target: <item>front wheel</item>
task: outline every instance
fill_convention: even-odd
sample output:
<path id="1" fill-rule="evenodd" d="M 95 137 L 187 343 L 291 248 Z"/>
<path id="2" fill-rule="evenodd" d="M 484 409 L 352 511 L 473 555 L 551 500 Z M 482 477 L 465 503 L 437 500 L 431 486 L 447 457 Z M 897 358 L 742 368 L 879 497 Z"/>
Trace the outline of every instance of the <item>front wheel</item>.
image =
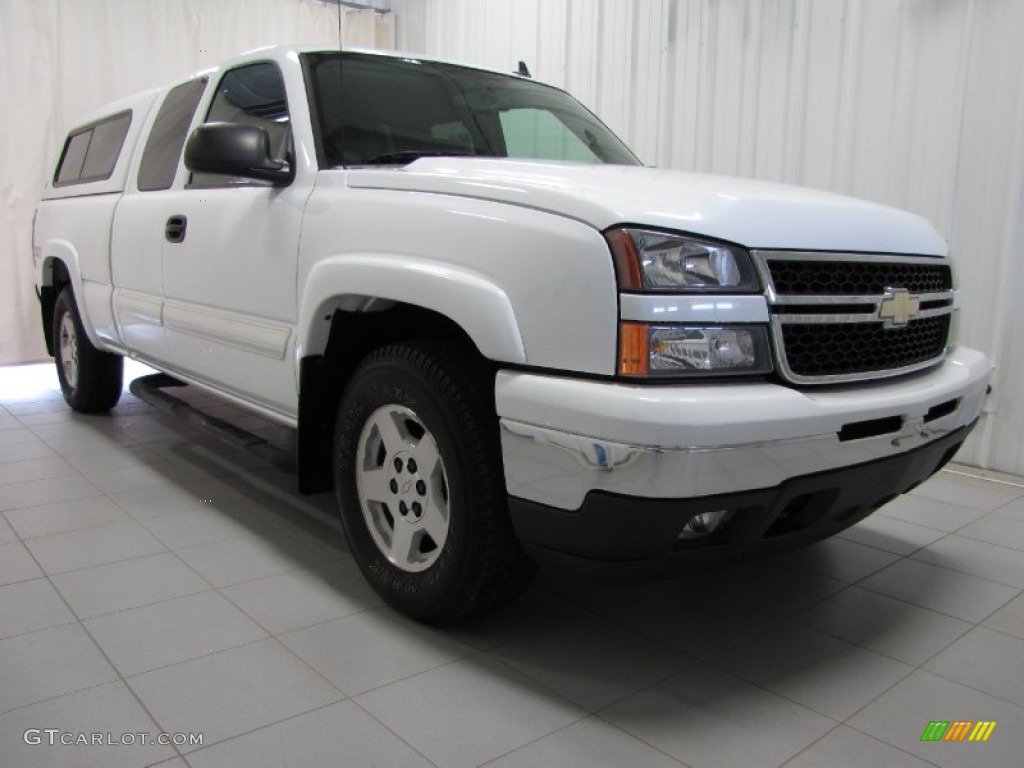
<path id="1" fill-rule="evenodd" d="M 356 561 L 369 582 L 388 603 L 410 616 L 433 623 L 449 623 L 476 616 L 512 599 L 527 586 L 535 568 L 520 547 L 508 516 L 495 417 L 489 398 L 481 394 L 489 382 L 478 374 L 471 360 L 455 349 L 439 343 L 413 342 L 388 346 L 370 355 L 356 370 L 342 398 L 335 430 L 335 479 L 343 525 Z"/>
<path id="2" fill-rule="evenodd" d="M 93 346 L 84 330 L 70 285 L 61 291 L 55 303 L 53 326 L 54 354 L 60 386 L 65 400 L 72 409 L 79 412 L 90 413 L 111 410 L 119 400 L 123 385 L 123 357 L 102 351 Z"/>

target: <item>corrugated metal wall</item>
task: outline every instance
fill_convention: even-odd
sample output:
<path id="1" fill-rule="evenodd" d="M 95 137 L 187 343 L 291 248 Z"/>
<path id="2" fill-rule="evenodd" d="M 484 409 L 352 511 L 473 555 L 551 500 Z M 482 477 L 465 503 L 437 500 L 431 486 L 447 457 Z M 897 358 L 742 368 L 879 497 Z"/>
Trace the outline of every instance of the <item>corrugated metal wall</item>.
<path id="1" fill-rule="evenodd" d="M 1024 8 L 1022 0 L 391 0 L 399 22 L 399 48 L 511 70 L 523 58 L 537 78 L 565 87 L 601 115 L 649 164 L 778 180 L 846 193 L 912 210 L 928 217 L 952 244 L 965 297 L 960 326 L 961 341 L 984 350 L 996 366 L 990 411 L 959 460 L 1024 475 L 1024 411 L 1016 389 L 1024 373 L 1024 301 L 1020 254 L 1024 241 Z"/>

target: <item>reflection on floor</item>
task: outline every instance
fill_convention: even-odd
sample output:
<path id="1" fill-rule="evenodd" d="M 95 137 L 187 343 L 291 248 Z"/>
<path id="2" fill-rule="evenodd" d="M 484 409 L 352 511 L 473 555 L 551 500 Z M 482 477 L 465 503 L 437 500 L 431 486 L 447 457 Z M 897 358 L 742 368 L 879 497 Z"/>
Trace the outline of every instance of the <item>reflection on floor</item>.
<path id="1" fill-rule="evenodd" d="M 111 415 L 80 417 L 63 406 L 51 365 L 0 368 L 0 738 L 4 765 L 189 766 L 616 766 L 1019 766 L 1024 738 L 1024 482 L 1013 478 L 979 479 L 966 467 L 944 472 L 836 539 L 772 560 L 640 588 L 607 588 L 577 584 L 546 572 L 516 606 L 469 627 L 444 632 L 418 626 L 383 607 L 357 573 L 335 519 L 332 496 L 297 496 L 292 478 L 191 430 L 127 394 Z M 987 743 L 920 740 L 930 721 L 997 721 Z M 223 405 L 216 414 L 256 431 L 268 425 Z"/>

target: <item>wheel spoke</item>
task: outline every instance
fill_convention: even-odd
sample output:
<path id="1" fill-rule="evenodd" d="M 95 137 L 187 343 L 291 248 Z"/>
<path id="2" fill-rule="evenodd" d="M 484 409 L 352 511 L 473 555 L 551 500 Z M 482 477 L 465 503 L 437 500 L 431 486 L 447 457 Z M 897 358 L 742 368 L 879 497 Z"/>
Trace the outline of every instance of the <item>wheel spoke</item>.
<path id="1" fill-rule="evenodd" d="M 430 432 L 425 432 L 415 447 L 414 454 L 419 465 L 419 471 L 423 477 L 432 477 L 440 459 L 437 444 Z"/>
<path id="2" fill-rule="evenodd" d="M 428 503 L 424 511 L 424 515 L 421 522 L 423 528 L 431 537 L 439 550 L 444 546 L 448 533 L 448 521 L 438 508 L 434 503 Z"/>
<path id="3" fill-rule="evenodd" d="M 406 566 L 411 562 L 412 558 L 414 543 L 414 531 L 412 526 L 399 519 L 396 519 L 392 534 L 391 541 L 390 553 L 392 561 L 401 566 Z"/>
<path id="4" fill-rule="evenodd" d="M 392 412 L 381 410 L 374 416 L 373 421 L 388 456 L 392 456 L 400 451 L 409 447 L 410 441 L 399 429 Z"/>
<path id="5" fill-rule="evenodd" d="M 389 502 L 393 496 L 388 485 L 387 472 L 385 468 L 375 468 L 367 470 L 359 469 L 359 482 L 364 498 L 368 501 L 374 501 L 384 503 Z"/>

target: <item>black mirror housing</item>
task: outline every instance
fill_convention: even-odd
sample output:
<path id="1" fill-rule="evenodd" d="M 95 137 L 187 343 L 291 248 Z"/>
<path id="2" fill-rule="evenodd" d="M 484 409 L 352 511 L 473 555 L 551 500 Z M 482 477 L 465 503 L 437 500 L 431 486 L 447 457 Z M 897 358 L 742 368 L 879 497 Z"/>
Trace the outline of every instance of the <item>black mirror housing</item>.
<path id="1" fill-rule="evenodd" d="M 193 131 L 186 145 L 184 156 L 185 164 L 190 171 L 225 175 L 267 181 L 279 186 L 288 185 L 294 178 L 294 170 L 287 163 L 273 158 L 270 152 L 270 139 L 268 131 L 261 126 L 221 122 L 202 124 Z"/>

